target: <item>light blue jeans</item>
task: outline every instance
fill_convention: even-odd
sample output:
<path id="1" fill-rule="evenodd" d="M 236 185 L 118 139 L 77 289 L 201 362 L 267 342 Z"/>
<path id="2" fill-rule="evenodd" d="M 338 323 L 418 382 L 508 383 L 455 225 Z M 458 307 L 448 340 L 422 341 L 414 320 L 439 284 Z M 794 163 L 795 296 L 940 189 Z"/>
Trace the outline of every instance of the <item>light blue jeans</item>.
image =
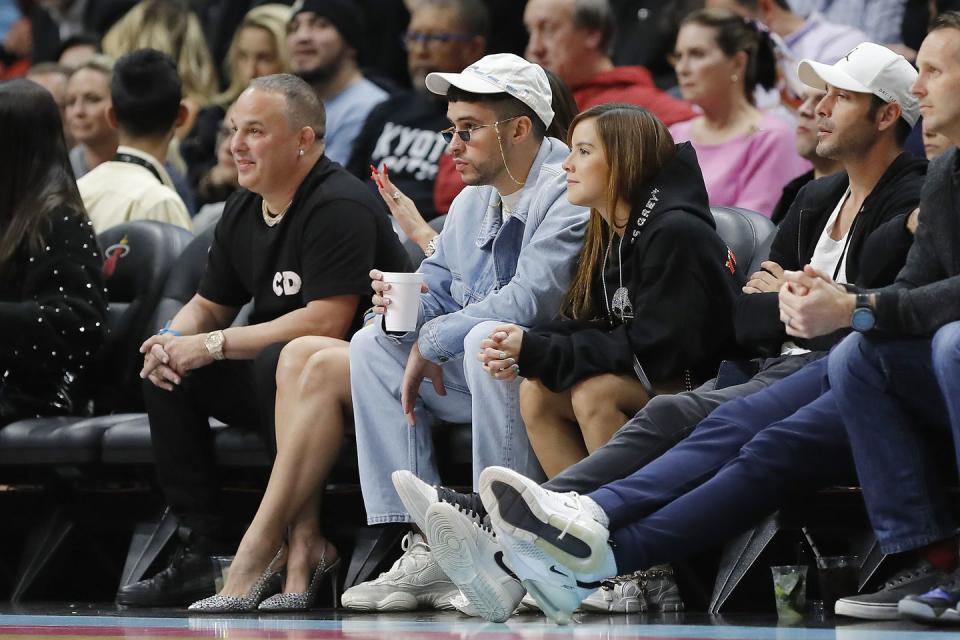
<path id="1" fill-rule="evenodd" d="M 469 332 L 464 341 L 464 356 L 450 360 L 442 365 L 446 396 L 439 396 L 428 379 L 423 382 L 415 407 L 416 427 L 409 427 L 401 407 L 400 394 L 404 370 L 412 344 L 396 342 L 375 325 L 365 327 L 354 335 L 350 345 L 350 373 L 360 477 L 368 525 L 411 521 L 392 484 L 391 473 L 399 469 L 407 469 L 429 484 L 440 484 L 430 426 L 432 418 L 455 423 L 472 422 L 473 487 L 477 490 L 479 473 L 489 465 L 505 466 L 536 479 L 544 479 L 542 470 L 529 444 L 519 408 L 519 380 L 504 383 L 491 377 L 476 358 L 481 343 L 501 322 L 481 322 Z"/>

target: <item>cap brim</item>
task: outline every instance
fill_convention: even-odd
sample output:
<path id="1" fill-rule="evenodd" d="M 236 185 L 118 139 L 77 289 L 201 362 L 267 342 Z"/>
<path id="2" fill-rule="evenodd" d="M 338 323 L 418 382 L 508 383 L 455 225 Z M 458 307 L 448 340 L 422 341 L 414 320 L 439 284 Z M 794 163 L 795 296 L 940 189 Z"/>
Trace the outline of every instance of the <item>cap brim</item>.
<path id="1" fill-rule="evenodd" d="M 439 95 L 446 95 L 448 90 L 451 85 L 468 92 L 481 94 L 504 93 L 503 89 L 476 76 L 459 73 L 448 73 L 432 72 L 425 78 L 425 84 L 428 90 Z"/>
<path id="2" fill-rule="evenodd" d="M 872 90 L 842 71 L 838 70 L 833 66 L 805 59 L 798 65 L 798 78 L 806 85 L 819 90 L 825 91 L 828 85 L 844 90 L 860 93 L 873 94 Z"/>

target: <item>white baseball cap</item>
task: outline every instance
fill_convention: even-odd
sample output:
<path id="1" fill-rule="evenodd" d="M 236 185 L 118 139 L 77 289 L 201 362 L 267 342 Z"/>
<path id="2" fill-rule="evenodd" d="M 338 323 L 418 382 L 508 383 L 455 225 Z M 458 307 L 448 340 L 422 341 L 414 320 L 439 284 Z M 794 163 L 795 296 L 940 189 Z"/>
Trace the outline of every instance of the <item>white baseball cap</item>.
<path id="1" fill-rule="evenodd" d="M 517 99 L 532 109 L 548 128 L 555 116 L 552 107 L 552 94 L 546 72 L 539 66 L 513 54 L 491 54 L 482 58 L 459 73 L 447 73 L 433 72 L 427 75 L 425 82 L 427 89 L 435 94 L 446 95 L 451 85 L 467 92 L 481 94 L 505 93 Z"/>
<path id="2" fill-rule="evenodd" d="M 869 42 L 863 42 L 831 66 L 808 59 L 801 60 L 798 69 L 799 78 L 805 84 L 818 90 L 826 90 L 826 85 L 849 91 L 876 95 L 888 103 L 895 102 L 900 105 L 903 117 L 911 126 L 915 125 L 920 115 L 918 101 L 909 90 L 919 75 L 916 69 L 903 57 L 884 46 Z"/>

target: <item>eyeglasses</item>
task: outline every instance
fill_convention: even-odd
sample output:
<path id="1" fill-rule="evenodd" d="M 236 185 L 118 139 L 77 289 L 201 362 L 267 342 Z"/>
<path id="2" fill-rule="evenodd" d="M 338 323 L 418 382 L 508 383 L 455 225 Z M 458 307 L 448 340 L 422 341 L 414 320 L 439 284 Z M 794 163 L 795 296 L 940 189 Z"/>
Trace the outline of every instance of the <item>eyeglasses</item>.
<path id="1" fill-rule="evenodd" d="M 402 35 L 401 39 L 406 49 L 410 50 L 419 43 L 423 43 L 426 47 L 432 47 L 441 44 L 446 44 L 452 42 L 467 42 L 471 40 L 472 36 L 466 34 L 449 32 L 430 32 L 408 31 Z"/>
<path id="2" fill-rule="evenodd" d="M 474 126 L 461 130 L 456 129 L 453 127 L 440 131 L 440 134 L 447 144 L 451 143 L 455 134 L 465 143 L 470 141 L 474 131 L 491 126 L 495 127 L 502 123 L 508 122 L 517 118 L 522 117 L 518 115 L 492 123 Z"/>

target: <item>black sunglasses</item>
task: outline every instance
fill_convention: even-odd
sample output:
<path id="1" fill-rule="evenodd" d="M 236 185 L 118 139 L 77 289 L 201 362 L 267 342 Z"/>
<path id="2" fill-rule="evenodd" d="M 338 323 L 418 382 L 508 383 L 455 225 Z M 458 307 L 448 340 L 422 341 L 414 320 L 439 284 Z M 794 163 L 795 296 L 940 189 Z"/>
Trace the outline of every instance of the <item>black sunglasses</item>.
<path id="1" fill-rule="evenodd" d="M 460 130 L 452 127 L 440 131 L 440 134 L 448 145 L 451 143 L 455 134 L 465 143 L 469 142 L 474 131 L 491 126 L 496 127 L 501 123 L 507 122 L 522 116 L 513 116 L 513 117 L 497 121 L 493 123 L 479 125 Z"/>

